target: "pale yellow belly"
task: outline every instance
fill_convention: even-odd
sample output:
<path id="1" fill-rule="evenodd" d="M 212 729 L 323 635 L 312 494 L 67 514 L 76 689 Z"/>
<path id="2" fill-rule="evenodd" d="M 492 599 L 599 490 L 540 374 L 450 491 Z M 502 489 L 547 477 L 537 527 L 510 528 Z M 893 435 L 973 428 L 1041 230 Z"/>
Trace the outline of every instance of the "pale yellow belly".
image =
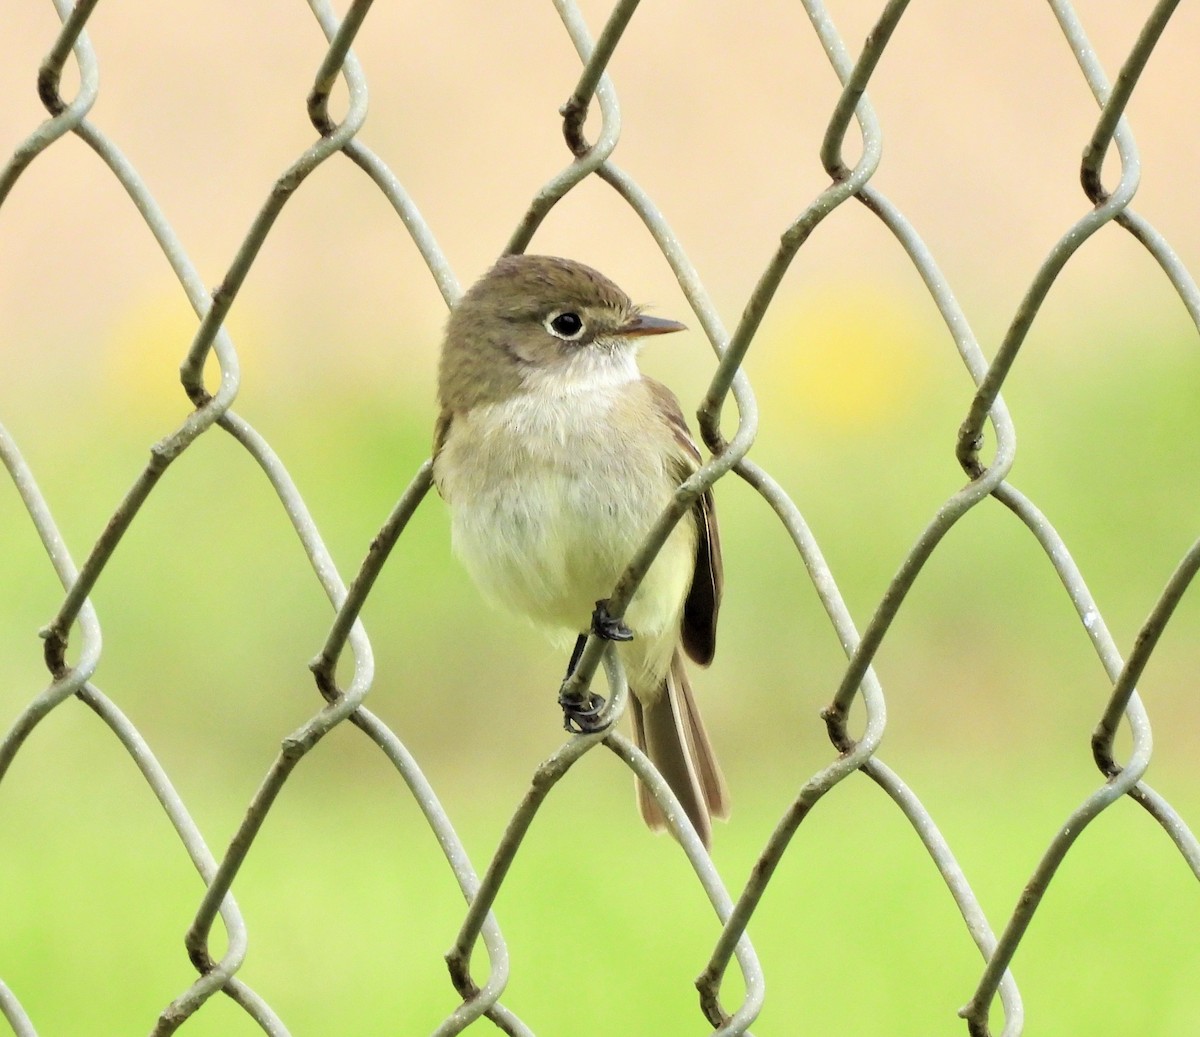
<path id="1" fill-rule="evenodd" d="M 671 499 L 676 485 L 668 470 L 665 445 L 632 436 L 625 422 L 603 421 L 603 401 L 590 396 L 546 417 L 522 404 L 457 419 L 435 463 L 435 479 L 451 510 L 453 547 L 484 595 L 497 605 L 569 638 L 589 629 L 595 602 L 609 597 L 630 560 Z M 642 582 L 624 617 L 636 639 L 622 654 L 631 670 L 662 676 L 677 638 L 681 611 L 693 572 L 697 533 L 690 513 L 678 524 Z"/>

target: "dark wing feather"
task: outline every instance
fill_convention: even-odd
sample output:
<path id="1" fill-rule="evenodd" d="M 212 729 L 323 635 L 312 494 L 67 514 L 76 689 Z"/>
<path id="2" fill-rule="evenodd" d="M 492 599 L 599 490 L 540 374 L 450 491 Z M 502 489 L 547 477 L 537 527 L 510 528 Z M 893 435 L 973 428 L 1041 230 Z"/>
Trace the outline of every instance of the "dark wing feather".
<path id="1" fill-rule="evenodd" d="M 439 415 L 435 424 L 432 458 L 435 463 L 445 443 L 451 427 L 453 412 L 448 409 L 443 409 Z M 441 488 L 437 484 L 435 473 L 435 486 L 441 495 Z"/>
<path id="2" fill-rule="evenodd" d="M 710 488 L 697 500 L 692 510 L 698 533 L 695 564 L 692 582 L 684 606 L 681 635 L 683 646 L 689 657 L 701 665 L 709 665 L 715 653 L 717 619 L 723 590 L 723 568 L 714 498 Z M 660 383 L 647 377 L 646 381 L 656 407 L 669 424 L 680 449 L 678 477 L 681 483 L 702 465 L 702 456 L 691 435 L 677 399 L 671 391 Z"/>
<path id="3" fill-rule="evenodd" d="M 717 621 L 723 587 L 723 568 L 718 528 L 713 497 L 710 489 L 699 499 L 694 510 L 699 532 L 695 569 L 691 586 L 685 602 L 682 626 L 682 643 L 688 655 L 699 664 L 707 666 L 715 655 Z"/>
<path id="4" fill-rule="evenodd" d="M 452 411 L 446 409 L 441 411 L 435 423 L 432 457 L 436 460 L 447 438 L 452 421 Z"/>

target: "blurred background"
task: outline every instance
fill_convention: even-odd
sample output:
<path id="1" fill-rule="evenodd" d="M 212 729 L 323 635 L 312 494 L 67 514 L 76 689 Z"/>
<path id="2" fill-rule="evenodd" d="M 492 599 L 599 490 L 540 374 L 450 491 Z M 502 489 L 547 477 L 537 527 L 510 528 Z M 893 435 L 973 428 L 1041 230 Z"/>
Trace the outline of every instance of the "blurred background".
<path id="1" fill-rule="evenodd" d="M 116 551 L 93 595 L 105 637 L 96 683 L 138 724 L 219 856 L 284 738 L 320 704 L 306 664 L 323 643 L 332 613 L 268 484 L 240 446 L 214 429 L 172 465 Z M 946 537 L 911 592 L 876 660 L 890 712 L 881 758 L 902 774 L 942 827 L 994 926 L 1002 926 L 1056 828 L 1099 782 L 1088 743 L 1109 686 L 1070 601 L 1031 535 L 998 503 L 984 501 Z M 746 361 L 763 413 L 753 457 L 786 487 L 813 528 L 861 630 L 920 531 L 963 481 L 953 446 L 974 387 L 903 250 L 860 204 L 846 203 L 822 224 L 794 261 Z M 286 204 L 228 319 L 244 378 L 235 407 L 281 454 L 346 579 L 430 447 L 436 354 L 445 305 L 399 219 L 358 168 L 335 156 Z M 67 137 L 34 162 L 0 210 L 0 408 L 79 563 L 158 441 L 190 411 L 176 372 L 196 327 L 183 293 L 123 190 L 81 140 Z M 1012 478 L 1063 534 L 1123 653 L 1200 526 L 1200 351 L 1185 309 L 1147 252 L 1114 224 L 1088 242 L 1059 277 L 1004 388 L 1020 443 Z M 1047 4 L 927 2 L 911 5 L 869 86 L 885 144 L 874 186 L 898 204 L 933 251 L 990 358 L 1048 249 L 1088 207 L 1077 172 L 1097 109 Z M 141 1033 L 194 976 L 181 945 L 203 887 L 134 766 L 86 707 L 68 701 L 37 728 L 0 787 L 0 973 L 45 1035 Z M 298 1034 L 426 1034 L 457 1002 L 440 958 L 457 933 L 464 906 L 434 840 L 392 769 L 346 724 L 305 759 L 285 788 L 233 889 L 251 932 L 244 977 Z M 610 66 L 625 126 L 614 160 L 657 200 L 731 329 L 784 228 L 828 183 L 816 156 L 839 86 L 799 5 L 768 0 L 753 9 L 665 0 L 639 8 Z M 102 80 L 92 119 L 145 178 L 209 285 L 218 284 L 275 179 L 314 139 L 303 105 L 326 41 L 302 3 L 102 2 L 88 25 Z M 598 750 L 552 792 L 496 904 L 514 966 L 506 1002 L 540 1034 L 703 1033 L 692 987 L 720 928 L 676 846 L 641 828 L 627 770 Z M 556 110 L 574 87 L 579 61 L 550 3 L 375 5 L 355 45 L 372 93 L 363 134 L 417 201 L 464 287 L 497 256 L 536 190 L 568 161 Z M 871 782 L 854 776 L 829 794 L 799 831 L 749 930 L 765 966 L 769 995 L 756 1033 L 957 1034 L 982 963 L 915 834 Z M 378 665 L 369 704 L 417 756 L 481 871 L 535 768 L 563 739 L 554 698 L 563 662 L 532 629 L 486 609 L 449 551 L 446 512 L 430 495 L 398 545 L 363 613 Z M 734 818 L 716 832 L 714 858 L 733 894 L 801 783 L 834 757 L 819 716 L 846 662 L 799 560 L 767 507 L 732 477 L 717 487 L 728 583 L 718 659 L 695 683 L 733 792 Z M 1103 813 L 1068 856 L 1013 963 L 1033 1033 L 1190 1033 L 1199 1010 L 1196 881 L 1163 832 L 1131 801 Z M 1135 205 L 1198 271 L 1196 79 L 1200 10 L 1180 7 L 1127 108 L 1144 169 Z M 595 264 L 660 314 L 694 321 L 654 241 L 609 187 L 589 179 L 555 208 L 531 247 Z M 55 614 L 63 594 L 14 491 L 0 491 L 0 716 L 5 726 L 47 682 L 37 630 Z M 1185 597 L 1141 683 L 1156 735 L 1149 782 L 1196 822 L 1196 642 L 1200 603 Z M 4 0 L 0 52 L 0 154 L 7 156 L 44 117 L 34 79 L 59 25 L 50 2 Z M 654 342 L 643 362 L 694 411 L 715 365 L 702 335 Z M 1076 9 L 1113 79 L 1152 4 L 1081 0 Z M 184 1029 L 197 1036 L 257 1033 L 240 1011 L 216 997 Z M 855 54 L 882 5 L 834 0 L 829 13 Z M 608 6 L 580 4 L 595 34 Z"/>

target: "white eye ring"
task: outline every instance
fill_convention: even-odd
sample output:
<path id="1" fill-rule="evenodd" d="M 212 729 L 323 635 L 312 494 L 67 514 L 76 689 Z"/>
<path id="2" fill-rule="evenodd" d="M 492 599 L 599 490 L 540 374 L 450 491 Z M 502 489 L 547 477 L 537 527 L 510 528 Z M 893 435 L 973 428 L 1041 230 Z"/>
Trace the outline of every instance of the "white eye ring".
<path id="1" fill-rule="evenodd" d="M 584 333 L 586 329 L 582 317 L 574 311 L 554 311 L 548 315 L 544 322 L 545 329 L 554 336 L 565 341 L 577 341 Z"/>

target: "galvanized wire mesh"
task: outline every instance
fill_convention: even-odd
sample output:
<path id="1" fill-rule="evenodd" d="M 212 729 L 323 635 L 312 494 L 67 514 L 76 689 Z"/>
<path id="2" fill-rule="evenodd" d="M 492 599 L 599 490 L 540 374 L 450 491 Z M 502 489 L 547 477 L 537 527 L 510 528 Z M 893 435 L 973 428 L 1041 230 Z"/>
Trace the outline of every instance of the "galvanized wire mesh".
<path id="1" fill-rule="evenodd" d="M 832 749 L 829 762 L 805 782 L 763 847 L 748 879 L 719 874 L 685 819 L 673 822 L 681 847 L 723 927 L 699 980 L 700 1010 L 715 1034 L 746 1034 L 763 1008 L 771 962 L 760 962 L 749 936 L 757 909 L 799 826 L 828 792 L 855 772 L 864 772 L 900 810 L 921 840 L 983 958 L 979 981 L 961 1012 L 971 1035 L 988 1034 L 994 1001 L 1002 1006 L 1004 1035 L 1023 1033 L 1024 1008 L 1008 967 L 1057 870 L 1085 828 L 1116 801 L 1128 795 L 1157 821 L 1193 873 L 1200 877 L 1200 844 L 1174 808 L 1142 780 L 1151 757 L 1150 724 L 1135 686 L 1200 565 L 1200 540 L 1180 560 L 1126 654 L 1122 654 L 1065 543 L 1039 507 L 1008 480 L 1016 454 L 1015 426 L 999 394 L 1052 285 L 1077 251 L 1104 225 L 1115 222 L 1149 252 L 1199 328 L 1200 289 L 1163 236 L 1129 207 L 1140 175 L 1132 131 L 1123 116 L 1179 0 L 1157 2 L 1111 82 L 1067 0 L 1049 3 L 1098 108 L 1098 118 L 1083 155 L 1081 212 L 1045 258 L 990 359 L 918 230 L 871 182 L 881 160 L 882 131 L 865 91 L 909 5 L 906 0 L 887 2 L 861 51 L 851 53 L 819 0 L 804 0 L 804 10 L 843 87 L 818 153 L 830 185 L 797 213 L 730 331 L 682 245 L 649 195 L 613 161 L 622 128 L 615 86 L 605 73 L 639 4 L 617 2 L 594 40 L 574 2 L 555 0 L 555 7 L 584 68 L 560 113 L 571 160 L 536 193 L 505 248 L 523 252 L 558 201 L 591 176 L 612 185 L 663 253 L 720 361 L 698 414 L 712 460 L 687 482 L 613 592 L 616 604 L 626 603 L 673 525 L 702 491 L 733 471 L 771 507 L 801 557 L 847 657 L 843 677 L 823 715 Z M 528 828 L 557 781 L 585 754 L 602 745 L 625 763 L 668 808 L 673 795 L 643 756 L 616 731 L 569 738 L 538 770 L 491 857 L 472 863 L 434 789 L 401 738 L 364 705 L 374 677 L 372 646 L 358 617 L 381 571 L 430 487 L 430 464 L 420 466 L 348 582 L 340 574 L 291 475 L 265 438 L 231 408 L 241 383 L 237 349 L 223 325 L 280 212 L 321 164 L 347 157 L 368 176 L 411 236 L 448 306 L 460 287 L 431 229 L 392 171 L 358 136 L 366 113 L 366 80 L 350 46 L 369 26 L 370 0 L 356 0 L 341 19 L 321 0 L 309 4 L 330 44 L 307 100 L 314 142 L 278 176 L 218 286 L 211 293 L 136 169 L 88 115 L 100 88 L 97 56 L 85 31 L 99 0 L 53 0 L 63 25 L 36 77 L 39 96 L 50 116 L 31 131 L 0 172 L 0 205 L 46 153 L 72 133 L 95 152 L 144 218 L 198 317 L 198 329 L 181 365 L 182 386 L 194 409 L 154 445 L 149 460 L 78 567 L 15 440 L 0 428 L 0 454 L 65 593 L 59 609 L 42 632 L 49 686 L 17 707 L 0 746 L 0 780 L 44 718 L 76 697 L 90 706 L 135 762 L 206 885 L 185 941 L 197 978 L 161 1011 L 151 1033 L 171 1034 L 221 992 L 268 1034 L 288 1034 L 284 1020 L 238 975 L 247 953 L 247 929 L 231 891 L 282 788 L 306 754 L 343 722 L 357 726 L 394 766 L 435 835 L 469 907 L 447 958 L 453 987 L 438 1035 L 458 1034 L 482 1016 L 509 1035 L 532 1031 L 502 1000 L 511 967 L 504 939 L 491 911 Z M 277 496 L 336 616 L 312 668 L 324 705 L 284 740 L 226 851 L 216 854 L 139 730 L 92 681 L 101 655 L 100 624 L 90 599 L 119 545 L 169 467 L 220 429 L 252 457 Z M 1060 824 L 1012 911 L 989 922 L 964 872 L 923 803 L 877 753 L 886 723 L 885 691 L 871 666 L 908 594 L 951 528 L 991 497 L 1003 504 L 1034 539 L 1063 586 L 1112 686 L 1091 737 L 1099 784 Z M 748 455 L 759 429 L 755 398 L 742 366 L 782 279 L 816 227 L 840 205 L 860 201 L 899 243 L 932 299 L 976 388 L 958 433 L 956 453 L 966 482 L 937 508 L 860 632 L 814 537 L 789 493 Z M 573 680 L 587 684 L 604 664 L 615 718 L 627 693 L 618 662 L 593 637 Z M 0 1011 L 20 1037 L 37 1032 L 16 991 L 0 982 Z M 329 96 L 341 78 L 350 100 L 341 120 L 330 115 Z M 64 68 L 73 59 L 81 82 L 71 98 L 60 90 Z M 732 435 L 722 434 L 721 417 L 731 395 L 738 415 Z M 741 997 L 725 995 L 725 974 L 736 961 Z M 584 119 L 596 108 L 601 119 L 594 143 L 584 135 Z M 1122 722 L 1132 743 L 1123 761 L 1113 746 Z M 853 164 L 843 149 L 854 127 L 863 141 Z M 211 356 L 220 367 L 215 391 L 202 378 Z M 861 730 L 850 731 L 848 717 L 856 702 L 865 710 Z M 348 680 L 338 681 L 338 665 L 348 647 L 353 661 Z M 227 935 L 223 952 L 214 950 L 212 932 L 218 918 Z M 1107 185 L 1100 172 L 1111 152 L 1119 174 Z M 472 954 L 481 942 L 487 961 L 471 972 Z"/>

